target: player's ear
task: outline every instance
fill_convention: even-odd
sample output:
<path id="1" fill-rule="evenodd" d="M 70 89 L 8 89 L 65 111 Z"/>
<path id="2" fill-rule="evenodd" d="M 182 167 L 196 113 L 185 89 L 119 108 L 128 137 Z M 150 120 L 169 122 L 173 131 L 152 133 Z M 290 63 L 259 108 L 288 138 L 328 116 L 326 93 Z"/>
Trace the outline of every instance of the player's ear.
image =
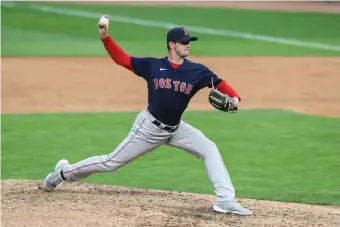
<path id="1" fill-rule="evenodd" d="M 168 43 L 168 50 L 170 50 L 170 49 L 174 48 L 175 43 L 171 41 L 169 42 Z"/>

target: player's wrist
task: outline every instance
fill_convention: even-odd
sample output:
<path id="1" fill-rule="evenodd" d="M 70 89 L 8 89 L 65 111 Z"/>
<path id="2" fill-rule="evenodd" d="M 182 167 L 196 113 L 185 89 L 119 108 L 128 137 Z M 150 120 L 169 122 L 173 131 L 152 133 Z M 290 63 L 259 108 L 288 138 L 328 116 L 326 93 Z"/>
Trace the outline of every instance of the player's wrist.
<path id="1" fill-rule="evenodd" d="M 105 34 L 100 34 L 100 37 L 102 41 L 105 41 L 109 36 L 109 34 L 107 33 Z"/>
<path id="2" fill-rule="evenodd" d="M 233 97 L 234 102 L 237 106 L 240 102 L 240 99 L 237 97 Z"/>

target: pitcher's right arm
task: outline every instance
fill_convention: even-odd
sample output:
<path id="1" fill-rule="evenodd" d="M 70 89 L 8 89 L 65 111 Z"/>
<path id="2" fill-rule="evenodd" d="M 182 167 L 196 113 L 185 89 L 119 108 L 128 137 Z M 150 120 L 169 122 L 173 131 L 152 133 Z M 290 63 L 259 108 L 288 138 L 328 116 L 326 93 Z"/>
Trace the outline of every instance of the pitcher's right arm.
<path id="1" fill-rule="evenodd" d="M 112 38 L 110 35 L 108 35 L 103 39 L 102 40 L 103 44 L 106 50 L 115 63 L 133 72 L 134 72 L 131 61 L 131 56 L 126 53 Z"/>
<path id="2" fill-rule="evenodd" d="M 146 81 L 149 76 L 150 68 L 150 66 L 149 68 L 151 61 L 155 58 L 146 57 L 148 58 L 143 58 L 135 57 L 131 56 L 124 51 L 112 38 L 109 34 L 108 31 L 108 25 L 103 25 L 98 23 L 98 30 L 103 44 L 106 50 L 115 63 L 131 71 L 137 75 L 144 78 Z"/>

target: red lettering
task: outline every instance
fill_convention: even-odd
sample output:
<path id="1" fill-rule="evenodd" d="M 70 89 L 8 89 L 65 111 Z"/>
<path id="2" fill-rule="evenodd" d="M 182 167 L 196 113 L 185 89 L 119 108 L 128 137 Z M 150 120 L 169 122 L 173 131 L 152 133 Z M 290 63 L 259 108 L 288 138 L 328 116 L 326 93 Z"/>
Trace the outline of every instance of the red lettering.
<path id="1" fill-rule="evenodd" d="M 186 83 L 184 82 L 182 82 L 180 86 L 180 92 L 184 92 L 186 89 Z"/>
<path id="2" fill-rule="evenodd" d="M 158 80 L 157 79 L 153 79 L 154 85 L 156 90 L 157 89 L 159 88 Z"/>
<path id="3" fill-rule="evenodd" d="M 180 81 L 173 81 L 173 83 L 175 86 L 175 91 L 178 91 L 178 86 L 179 88 Z"/>
<path id="4" fill-rule="evenodd" d="M 165 80 L 162 78 L 160 78 L 159 81 L 159 86 L 162 88 L 166 87 L 165 86 Z"/>
<path id="5" fill-rule="evenodd" d="M 173 83 L 174 89 L 175 91 L 179 91 L 184 93 L 188 95 L 191 93 L 193 89 L 193 85 L 189 84 L 186 84 L 186 82 L 176 81 L 172 81 L 172 80 L 168 78 L 164 79 L 165 78 L 161 78 L 159 79 L 153 79 L 155 89 L 164 88 L 171 89 Z"/>
<path id="6" fill-rule="evenodd" d="M 189 83 L 185 92 L 185 94 L 189 95 L 191 93 L 193 86 L 190 84 Z"/>
<path id="7" fill-rule="evenodd" d="M 166 79 L 165 81 L 166 85 L 165 83 L 165 88 L 166 88 L 170 89 L 171 87 L 171 79 Z"/>

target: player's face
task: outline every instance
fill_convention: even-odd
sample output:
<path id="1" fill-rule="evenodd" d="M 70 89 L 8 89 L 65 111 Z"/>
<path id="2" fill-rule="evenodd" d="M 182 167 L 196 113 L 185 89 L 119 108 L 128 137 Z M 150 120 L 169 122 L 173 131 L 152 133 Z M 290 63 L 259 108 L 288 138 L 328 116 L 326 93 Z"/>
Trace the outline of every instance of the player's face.
<path id="1" fill-rule="evenodd" d="M 184 58 L 188 56 L 190 51 L 190 41 L 186 42 L 177 42 L 175 43 L 175 47 L 174 49 L 177 54 L 181 57 Z"/>

